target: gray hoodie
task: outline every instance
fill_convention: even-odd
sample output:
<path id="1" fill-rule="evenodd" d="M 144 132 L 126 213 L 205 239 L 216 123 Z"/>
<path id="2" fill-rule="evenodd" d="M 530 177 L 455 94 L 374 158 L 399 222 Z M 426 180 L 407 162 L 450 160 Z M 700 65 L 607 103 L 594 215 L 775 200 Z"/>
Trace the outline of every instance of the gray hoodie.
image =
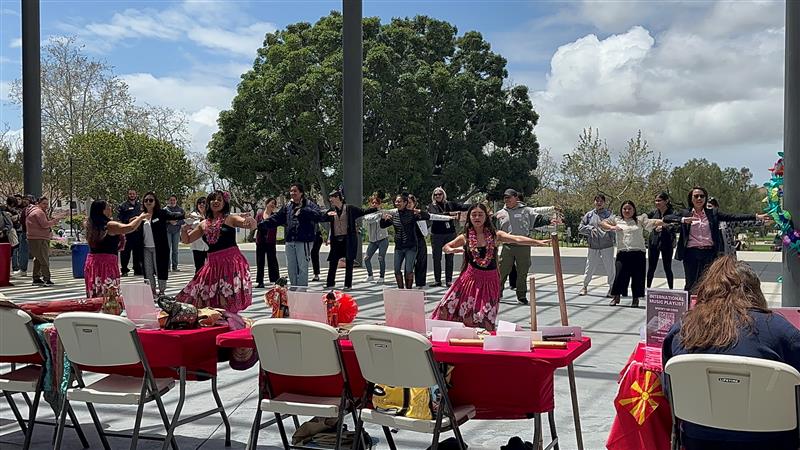
<path id="1" fill-rule="evenodd" d="M 611 217 L 611 213 L 607 208 L 599 212 L 594 209 L 585 214 L 581 221 L 578 229 L 578 233 L 587 237 L 588 243 L 590 249 L 603 249 L 615 246 L 615 233 L 610 233 L 603 230 L 599 225 L 600 222 Z"/>
<path id="2" fill-rule="evenodd" d="M 549 219 L 535 208 L 529 207 L 518 201 L 517 207 L 512 208 L 504 207 L 494 215 L 497 221 L 497 229 L 513 235 L 528 236 L 537 228 L 551 224 Z"/>

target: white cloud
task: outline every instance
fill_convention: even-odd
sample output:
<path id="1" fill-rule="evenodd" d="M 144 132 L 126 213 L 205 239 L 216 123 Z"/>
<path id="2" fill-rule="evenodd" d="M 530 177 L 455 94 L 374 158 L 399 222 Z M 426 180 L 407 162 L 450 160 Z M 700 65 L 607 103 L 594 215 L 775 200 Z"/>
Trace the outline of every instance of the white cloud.
<path id="1" fill-rule="evenodd" d="M 120 76 L 128 84 L 130 93 L 135 97 L 138 103 L 165 106 L 186 112 L 188 121 L 188 131 L 191 137 L 191 150 L 205 152 L 206 146 L 212 135 L 218 129 L 216 120 L 221 110 L 230 108 L 230 104 L 236 93 L 235 89 L 224 84 L 211 82 L 207 80 L 199 80 L 174 77 L 156 77 L 149 73 L 137 73 Z"/>
<path id="2" fill-rule="evenodd" d="M 16 38 L 12 39 L 9 45 L 10 48 L 21 48 L 22 44 L 21 36 Z"/>
<path id="3" fill-rule="evenodd" d="M 84 25 L 62 23 L 61 28 L 65 31 L 81 36 L 96 49 L 107 52 L 116 44 L 133 39 L 154 39 L 174 42 L 184 40 L 189 40 L 200 46 L 216 51 L 231 52 L 238 56 L 255 57 L 257 49 L 261 47 L 265 33 L 276 31 L 275 24 L 267 22 L 252 22 L 252 19 L 237 12 L 236 3 L 186 2 L 160 10 L 151 8 L 139 9 L 130 8 L 114 14 L 108 22 L 94 22 Z"/>
<path id="4" fill-rule="evenodd" d="M 724 166 L 749 166 L 757 173 L 782 146 L 784 33 L 780 4 L 756 5 L 735 8 L 736 2 L 721 2 L 708 9 L 693 22 L 677 21 L 658 33 L 643 26 L 634 26 L 625 31 L 602 38 L 589 34 L 559 47 L 552 57 L 545 87 L 531 95 L 540 120 L 536 131 L 541 145 L 552 148 L 555 155 L 572 151 L 582 128 L 596 127 L 612 148 L 619 148 L 640 129 L 653 147 L 677 164 L 694 157 L 705 157 Z"/>

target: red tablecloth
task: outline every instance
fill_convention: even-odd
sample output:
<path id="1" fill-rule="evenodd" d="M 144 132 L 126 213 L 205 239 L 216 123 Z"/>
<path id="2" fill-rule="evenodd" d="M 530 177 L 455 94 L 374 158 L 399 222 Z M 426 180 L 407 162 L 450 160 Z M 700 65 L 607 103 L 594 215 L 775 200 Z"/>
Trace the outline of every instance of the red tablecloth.
<path id="1" fill-rule="evenodd" d="M 217 336 L 230 331 L 227 326 L 212 327 L 187 330 L 167 330 L 161 329 L 151 330 L 141 329 L 137 330 L 144 352 L 147 357 L 148 362 L 156 377 L 170 377 L 177 378 L 177 373 L 174 369 L 181 367 L 186 367 L 188 371 L 200 371 L 216 377 L 218 357 L 216 342 Z M 141 375 L 141 366 L 121 366 L 113 368 L 104 368 L 84 367 L 85 369 L 102 373 L 111 373 L 136 376 Z"/>
<path id="2" fill-rule="evenodd" d="M 476 347 L 451 346 L 445 343 L 433 343 L 434 355 L 437 361 L 454 365 L 451 382 L 450 397 L 454 404 L 473 404 L 476 408 L 476 419 L 513 419 L 528 418 L 531 414 L 552 411 L 554 407 L 553 374 L 556 368 L 566 366 L 590 348 L 591 340 L 584 337 L 581 341 L 569 342 L 567 350 L 540 349 L 525 353 L 503 352 L 488 352 Z M 313 379 L 270 375 L 270 379 L 276 393 L 291 392 L 313 395 L 323 395 L 338 396 L 341 383 L 337 377 L 321 377 Z M 354 394 L 360 397 L 365 387 L 365 382 L 361 373 L 350 341 L 342 339 L 341 344 L 346 368 Z M 217 344 L 221 347 L 255 347 L 249 328 L 220 334 L 217 338 Z"/>
<path id="3" fill-rule="evenodd" d="M 670 406 L 663 388 L 659 373 L 644 368 L 645 352 L 643 343 L 639 343 L 620 374 L 619 390 L 614 402 L 616 413 L 606 444 L 608 450 L 669 450 L 672 423 Z"/>

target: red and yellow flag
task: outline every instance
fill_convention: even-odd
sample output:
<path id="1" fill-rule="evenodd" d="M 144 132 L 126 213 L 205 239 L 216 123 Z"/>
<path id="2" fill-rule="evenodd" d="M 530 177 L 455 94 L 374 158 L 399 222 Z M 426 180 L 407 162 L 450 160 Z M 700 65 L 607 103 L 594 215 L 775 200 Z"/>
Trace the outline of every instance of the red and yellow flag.
<path id="1" fill-rule="evenodd" d="M 643 370 L 644 376 L 643 385 L 640 385 L 639 380 L 634 381 L 630 387 L 630 394 L 632 397 L 618 399 L 620 406 L 629 407 L 628 410 L 636 420 L 639 425 L 642 425 L 649 415 L 653 413 L 659 405 L 654 397 L 664 397 L 663 389 L 659 377 L 649 370 Z"/>

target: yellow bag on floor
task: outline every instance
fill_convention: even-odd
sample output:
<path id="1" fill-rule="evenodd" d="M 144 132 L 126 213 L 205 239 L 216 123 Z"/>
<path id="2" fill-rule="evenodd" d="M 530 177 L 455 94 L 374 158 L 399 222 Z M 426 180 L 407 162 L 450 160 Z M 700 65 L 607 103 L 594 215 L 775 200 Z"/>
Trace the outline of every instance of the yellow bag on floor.
<path id="1" fill-rule="evenodd" d="M 403 388 L 377 384 L 375 386 L 372 398 L 373 405 L 377 411 L 388 414 L 412 418 L 430 420 L 432 420 L 430 388 Z"/>

